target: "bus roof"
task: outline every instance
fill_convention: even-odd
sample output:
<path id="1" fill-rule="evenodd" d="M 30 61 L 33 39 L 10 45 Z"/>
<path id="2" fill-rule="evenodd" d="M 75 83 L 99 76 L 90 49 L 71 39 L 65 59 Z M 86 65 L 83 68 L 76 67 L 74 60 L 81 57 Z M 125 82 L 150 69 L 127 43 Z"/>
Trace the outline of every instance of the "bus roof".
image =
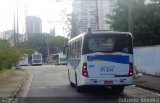
<path id="1" fill-rule="evenodd" d="M 91 33 L 92 34 L 114 34 L 112 35 L 117 34 L 122 34 L 125 35 L 123 34 L 133 35 L 129 32 L 125 32 L 113 31 L 107 31 L 103 30 L 99 30 Z"/>
<path id="2" fill-rule="evenodd" d="M 116 34 L 125 35 L 125 34 L 133 36 L 132 35 L 130 32 L 126 32 L 112 31 L 98 30 L 99 31 L 95 31 L 90 33 L 86 32 L 88 33 L 84 32 L 86 33 L 81 33 L 81 34 L 73 38 L 68 41 L 69 43 L 73 41 L 78 40 L 86 35 L 91 35 L 96 34 L 94 35 L 103 34 L 114 34 L 112 35 Z"/>

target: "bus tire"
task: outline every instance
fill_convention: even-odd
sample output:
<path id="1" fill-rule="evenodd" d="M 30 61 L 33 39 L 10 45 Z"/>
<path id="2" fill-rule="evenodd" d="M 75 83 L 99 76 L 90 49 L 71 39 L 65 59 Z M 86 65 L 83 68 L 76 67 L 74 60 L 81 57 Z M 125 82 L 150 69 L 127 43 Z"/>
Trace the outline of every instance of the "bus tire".
<path id="1" fill-rule="evenodd" d="M 82 87 L 80 86 L 76 86 L 77 92 L 80 93 L 83 91 Z"/>
<path id="2" fill-rule="evenodd" d="M 70 82 L 70 86 L 74 87 L 75 86 L 74 83 Z"/>
<path id="3" fill-rule="evenodd" d="M 77 79 L 77 75 L 75 71 L 75 76 L 76 88 L 77 92 L 80 92 L 78 93 L 82 92 L 82 86 L 78 86 Z"/>
<path id="4" fill-rule="evenodd" d="M 72 83 L 70 79 L 69 70 L 68 71 L 68 78 L 70 83 L 70 87 L 71 85 L 73 88 L 74 84 L 75 83 Z"/>
<path id="5" fill-rule="evenodd" d="M 124 90 L 124 86 L 120 86 L 118 89 L 119 93 L 122 93 Z"/>
<path id="6" fill-rule="evenodd" d="M 115 93 L 122 93 L 124 90 L 124 86 L 112 86 L 111 89 L 112 92 Z"/>

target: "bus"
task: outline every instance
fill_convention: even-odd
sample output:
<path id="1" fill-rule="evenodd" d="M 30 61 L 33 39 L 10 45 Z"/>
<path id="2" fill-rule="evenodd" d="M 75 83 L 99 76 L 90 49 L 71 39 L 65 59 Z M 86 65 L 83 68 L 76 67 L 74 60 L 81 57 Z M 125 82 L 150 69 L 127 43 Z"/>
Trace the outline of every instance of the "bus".
<path id="1" fill-rule="evenodd" d="M 19 66 L 28 66 L 29 65 L 28 58 L 28 54 L 23 54 L 23 56 L 19 58 Z"/>
<path id="2" fill-rule="evenodd" d="M 124 32 L 104 31 L 97 31 L 93 32 L 83 33 L 75 37 L 68 41 L 67 48 L 67 61 L 68 75 L 69 81 L 71 86 L 75 86 L 77 90 L 77 92 L 81 92 L 85 86 L 98 86 L 107 88 L 112 91 L 120 93 L 123 92 L 125 86 L 132 85 L 133 83 L 133 48 L 132 44 L 133 41 L 132 34 L 128 32 Z"/>
<path id="3" fill-rule="evenodd" d="M 66 65 L 66 55 L 63 54 L 63 52 L 55 54 L 52 54 L 52 58 L 55 65 Z"/>
<path id="4" fill-rule="evenodd" d="M 31 65 L 42 65 L 42 54 L 40 53 L 34 53 L 33 55 L 32 53 Z"/>

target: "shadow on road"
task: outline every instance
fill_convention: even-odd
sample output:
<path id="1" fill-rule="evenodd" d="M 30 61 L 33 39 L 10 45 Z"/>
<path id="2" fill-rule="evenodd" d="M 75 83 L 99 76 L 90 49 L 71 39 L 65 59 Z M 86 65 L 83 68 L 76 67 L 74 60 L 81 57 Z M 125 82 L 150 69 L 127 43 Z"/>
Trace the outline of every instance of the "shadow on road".
<path id="1" fill-rule="evenodd" d="M 88 97 L 99 97 L 102 98 L 100 97 L 110 98 L 114 98 L 125 97 L 126 95 L 122 93 L 119 93 L 113 92 L 107 88 L 103 87 L 87 87 L 83 88 L 83 90 L 80 94 L 84 95 Z M 75 90 L 76 92 L 76 88 L 74 88 Z"/>

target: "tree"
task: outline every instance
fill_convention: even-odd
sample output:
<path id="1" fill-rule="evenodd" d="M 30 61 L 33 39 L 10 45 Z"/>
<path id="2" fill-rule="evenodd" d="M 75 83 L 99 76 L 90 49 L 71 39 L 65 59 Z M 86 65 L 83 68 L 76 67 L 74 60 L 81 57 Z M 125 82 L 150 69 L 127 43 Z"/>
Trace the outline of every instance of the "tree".
<path id="1" fill-rule="evenodd" d="M 122 0 L 124 1 L 120 0 L 119 0 L 117 4 L 118 4 L 116 8 L 114 9 L 112 14 L 108 15 L 107 14 L 107 18 L 108 18 L 110 19 L 106 20 L 106 23 L 110 24 L 112 26 L 110 27 L 114 29 L 112 30 L 119 31 L 127 31 L 128 29 L 127 30 L 128 26 L 128 20 L 127 22 L 128 18 L 127 20 L 128 14 L 128 10 L 127 3 L 128 5 L 127 1 L 129 0 Z"/>
<path id="2" fill-rule="evenodd" d="M 68 27 L 68 33 L 69 31 L 68 35 L 71 39 L 72 38 L 78 35 L 79 33 L 79 21 L 76 14 L 72 13 L 70 16 L 69 18 L 68 16 L 68 21 L 69 21 L 67 25 L 68 25 L 67 29 Z"/>
<path id="3" fill-rule="evenodd" d="M 145 0 L 133 0 L 133 30 L 134 42 L 137 43 L 139 44 L 137 45 L 151 45 L 160 44 L 160 29 L 159 31 L 160 25 L 160 0 L 151 0 L 147 3 L 146 4 Z M 113 10 L 113 14 L 111 14 L 107 16 L 110 20 L 105 21 L 110 24 L 113 29 L 113 30 L 120 31 L 128 31 L 128 0 L 119 0 L 117 4 L 117 7 Z"/>
<path id="4" fill-rule="evenodd" d="M 37 51 L 43 54 L 43 58 L 47 58 L 48 56 L 48 51 L 51 55 L 52 54 L 62 51 L 64 46 L 65 46 L 68 40 L 69 39 L 64 38 L 66 37 L 59 36 L 55 36 L 45 33 L 41 33 L 43 34 L 34 34 L 30 35 L 28 39 L 27 44 L 31 49 L 32 51 L 33 49 L 32 53 L 35 51 Z"/>
<path id="5" fill-rule="evenodd" d="M 0 71 L 4 69 L 11 69 L 11 67 L 15 65 L 15 64 L 18 60 L 19 56 L 20 58 L 20 53 L 17 48 L 13 47 L 11 47 L 9 42 L 6 40 L 0 40 Z"/>

